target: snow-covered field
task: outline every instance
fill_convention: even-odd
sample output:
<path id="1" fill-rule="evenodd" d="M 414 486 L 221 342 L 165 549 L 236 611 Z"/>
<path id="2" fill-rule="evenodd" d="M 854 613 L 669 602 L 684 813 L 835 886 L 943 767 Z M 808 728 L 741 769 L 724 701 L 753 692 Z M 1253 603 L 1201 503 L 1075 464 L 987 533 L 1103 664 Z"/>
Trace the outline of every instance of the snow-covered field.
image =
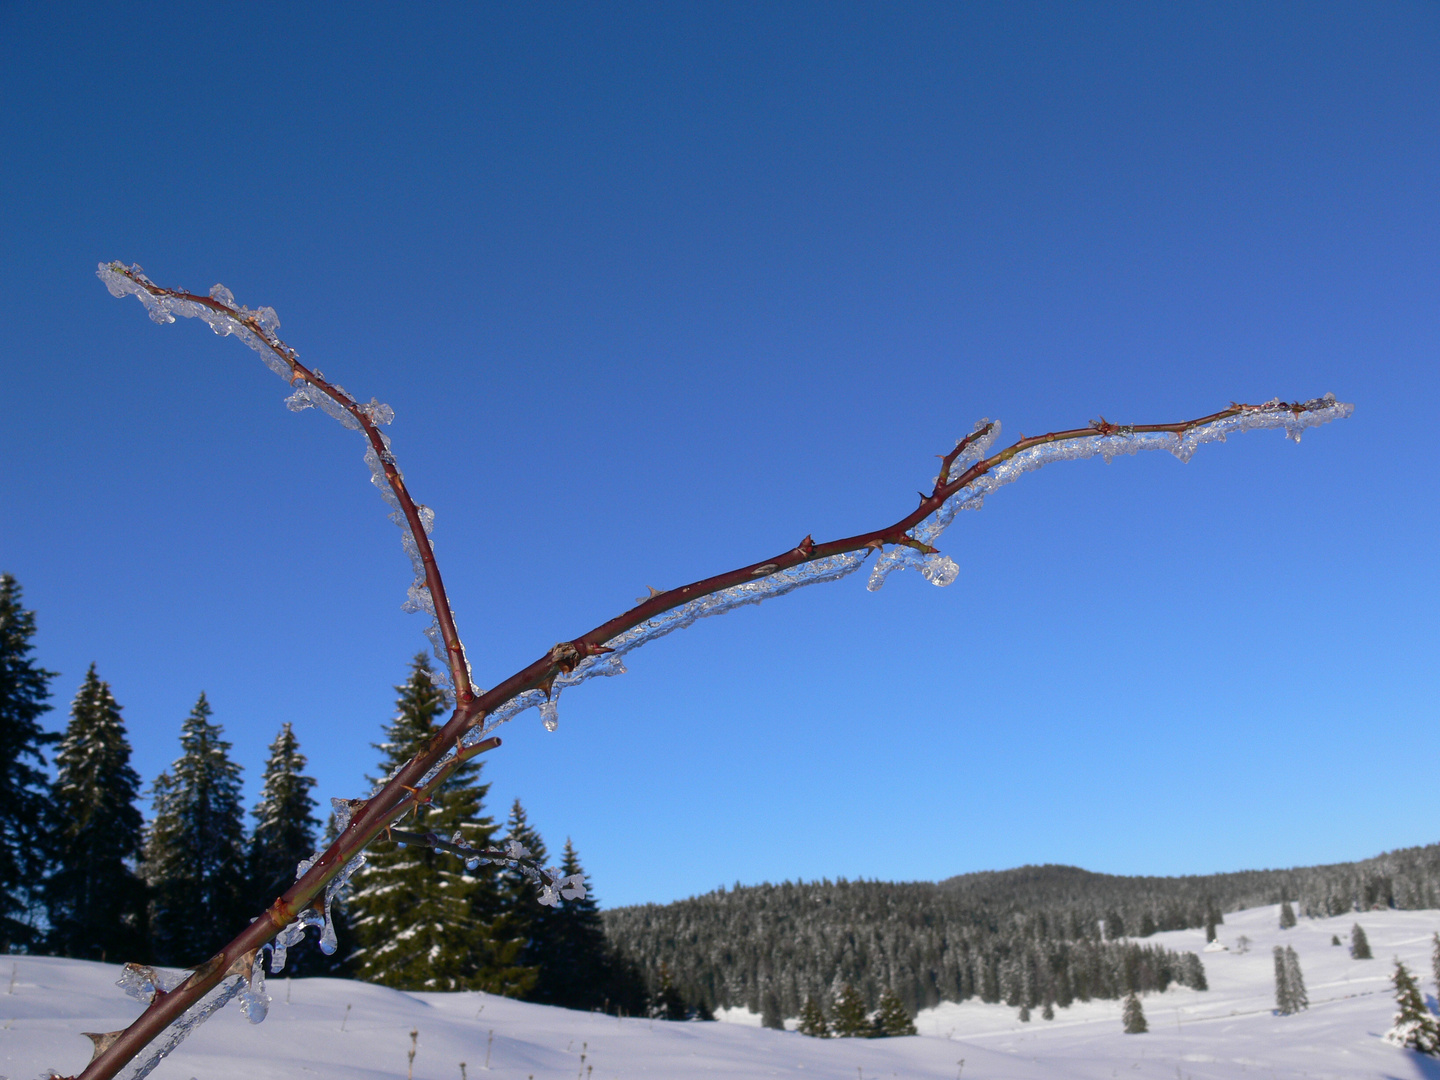
<path id="1" fill-rule="evenodd" d="M 786 1076 L 819 1080 L 1097 1078 L 1148 1080 L 1232 1078 L 1440 1078 L 1440 1064 L 1382 1042 L 1393 1011 L 1388 978 L 1395 955 L 1410 965 L 1434 1006 L 1429 937 L 1440 928 L 1440 911 L 1379 911 L 1301 923 L 1280 932 L 1277 907 L 1227 914 L 1220 940 L 1231 947 L 1242 933 L 1252 939 L 1249 953 L 1203 953 L 1210 991 L 1174 990 L 1142 999 L 1151 1031 L 1142 1035 L 1122 1034 L 1119 1002 L 1078 1003 L 1049 1021 L 1018 1022 L 1014 1009 L 972 1002 L 943 1005 L 918 1017 L 919 1037 L 878 1040 L 822 1040 L 759 1028 L 757 1017 L 731 1011 L 722 1023 L 666 1023 L 571 1012 L 482 994 L 407 994 L 342 980 L 272 980 L 269 1020 L 252 1028 L 234 1003 L 210 1020 L 151 1075 L 160 1080 L 297 1080 L 314 1077 L 354 1080 L 406 1077 L 412 1029 L 418 1032 L 413 1080 L 458 1080 L 462 1075 L 510 1080 L 609 1080 L 628 1077 L 731 1078 Z M 50 1068 L 73 1074 L 89 1059 L 89 1044 L 77 1032 L 114 1030 L 134 1017 L 140 1007 L 114 987 L 118 967 L 38 957 L 0 957 L 0 1071 L 15 1080 L 30 1080 Z M 1272 944 L 1292 944 L 1300 959 L 1312 1007 L 1295 1017 L 1274 1016 Z M 1349 929 L 1357 919 L 1367 932 L 1376 959 L 1356 962 L 1348 956 Z M 1176 949 L 1203 949 L 1202 931 L 1158 933 L 1152 940 Z M 1330 945 L 1336 933 L 1348 947 Z"/>

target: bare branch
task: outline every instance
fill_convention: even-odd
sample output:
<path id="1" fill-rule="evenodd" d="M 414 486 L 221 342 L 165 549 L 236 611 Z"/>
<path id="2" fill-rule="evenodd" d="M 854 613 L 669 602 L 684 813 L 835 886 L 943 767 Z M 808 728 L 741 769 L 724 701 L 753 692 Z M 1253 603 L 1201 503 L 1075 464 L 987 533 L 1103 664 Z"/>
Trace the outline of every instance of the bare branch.
<path id="1" fill-rule="evenodd" d="M 574 639 L 561 642 L 487 692 L 474 689 L 420 507 L 411 498 L 384 435 L 378 430 L 376 405 L 361 405 L 341 388 L 299 362 L 296 353 L 273 333 L 274 311 L 236 308 L 227 290 L 217 286 L 210 297 L 157 287 L 135 267 L 101 263 L 99 275 L 115 295 L 136 294 L 156 322 L 173 322 L 174 316 L 199 317 L 221 333 L 234 333 L 256 350 L 277 373 L 321 396 L 322 407 L 365 436 L 418 550 L 456 694 L 455 710 L 429 744 L 368 799 L 350 802 L 351 818 L 332 844 L 267 911 L 175 989 L 157 993 L 145 1012 L 123 1032 L 95 1040 L 97 1054 L 77 1080 L 107 1080 L 228 977 L 228 973 L 325 896 L 326 888 L 382 833 L 460 854 L 476 854 L 431 834 L 395 832 L 394 822 L 428 800 L 461 762 L 501 745 L 488 731 L 525 708 L 547 702 L 562 688 L 594 675 L 619 672 L 623 654 L 700 618 L 853 572 L 874 552 L 879 553 L 871 588 L 890 570 L 918 559 L 930 580 L 947 585 L 956 569 L 932 544 L 960 509 L 979 505 L 986 493 L 1052 461 L 1135 453 L 1142 449 L 1166 449 L 1186 461 L 1198 445 L 1241 431 L 1277 426 L 1297 441 L 1305 428 L 1350 414 L 1352 407 L 1329 397 L 1293 403 L 1238 404 L 1199 419 L 1169 424 L 1118 426 L 1101 419 L 1085 427 L 1022 439 L 989 457 L 984 456 L 999 432 L 999 423 L 983 421 L 945 456 L 932 490 L 911 513 L 882 528 L 821 544 L 808 537 L 775 556 L 665 591 L 654 590 L 630 609 Z M 487 850 L 478 856 L 514 858 Z"/>

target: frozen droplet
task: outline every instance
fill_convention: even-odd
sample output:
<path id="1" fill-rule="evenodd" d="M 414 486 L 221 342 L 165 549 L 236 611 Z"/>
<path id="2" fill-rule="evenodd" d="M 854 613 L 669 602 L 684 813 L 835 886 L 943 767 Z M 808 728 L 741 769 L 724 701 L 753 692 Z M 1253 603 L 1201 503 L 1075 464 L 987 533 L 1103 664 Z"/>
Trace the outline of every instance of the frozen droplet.
<path id="1" fill-rule="evenodd" d="M 941 554 L 933 554 L 926 557 L 922 572 L 926 579 L 938 587 L 944 587 L 953 583 L 957 578 L 959 571 L 958 565 L 948 556 Z"/>
<path id="2" fill-rule="evenodd" d="M 306 384 L 301 384 L 294 392 L 285 399 L 285 404 L 290 411 L 297 412 L 314 407 L 314 402 L 310 395 L 310 387 Z"/>
<path id="3" fill-rule="evenodd" d="M 558 703 L 554 697 L 543 702 L 540 706 L 540 712 L 543 723 L 547 731 L 552 732 L 556 731 L 558 727 Z"/>
<path id="4" fill-rule="evenodd" d="M 468 871 L 473 871 L 477 870 L 480 864 L 480 859 L 477 857 L 472 857 L 467 859 L 465 865 Z"/>
<path id="5" fill-rule="evenodd" d="M 209 296 L 220 303 L 232 308 L 236 306 L 234 297 L 232 292 L 222 284 L 217 283 L 209 290 Z"/>
<path id="6" fill-rule="evenodd" d="M 254 312 L 255 321 L 263 331 L 272 334 L 277 333 L 280 327 L 280 320 L 273 307 L 265 306 Z"/>
<path id="7" fill-rule="evenodd" d="M 265 975 L 263 954 L 257 954 L 250 972 L 246 978 L 245 986 L 241 989 L 239 994 L 242 1010 L 251 1024 L 258 1024 L 264 1021 L 268 1013 L 270 998 L 265 989 Z"/>
<path id="8" fill-rule="evenodd" d="M 393 408 L 387 404 L 381 403 L 373 396 L 370 402 L 357 405 L 358 409 L 374 425 L 387 425 L 393 422 L 395 414 Z"/>

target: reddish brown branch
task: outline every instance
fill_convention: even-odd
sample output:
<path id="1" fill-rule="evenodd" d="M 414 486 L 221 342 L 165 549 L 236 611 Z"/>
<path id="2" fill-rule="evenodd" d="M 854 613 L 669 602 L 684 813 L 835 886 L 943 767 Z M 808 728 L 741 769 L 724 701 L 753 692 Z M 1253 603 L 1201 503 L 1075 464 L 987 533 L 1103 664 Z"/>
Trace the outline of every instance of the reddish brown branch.
<path id="1" fill-rule="evenodd" d="M 798 545 L 767 559 L 646 597 L 635 606 L 577 638 L 559 644 L 487 692 L 473 693 L 441 578 L 417 510 L 374 423 L 349 396 L 297 361 L 294 351 L 260 327 L 255 318 L 208 297 L 155 287 L 117 264 L 113 267 L 157 297 L 168 297 L 203 305 L 242 322 L 290 367 L 295 376 L 319 388 L 357 420 L 380 459 L 420 551 L 457 693 L 457 707 L 441 730 L 369 800 L 354 803 L 351 822 L 303 876 L 259 918 L 174 990 L 157 996 L 141 1016 L 107 1046 L 96 1041 L 96 1055 L 77 1080 L 109 1080 L 144 1047 L 224 979 L 236 962 L 264 945 L 323 894 L 327 884 L 394 821 L 434 793 L 460 762 L 500 745 L 495 737 L 465 748 L 458 744 L 463 735 L 517 695 L 539 688 L 548 692 L 557 675 L 571 671 L 586 658 L 609 652 L 606 642 L 658 615 L 692 601 L 812 561 L 854 551 L 883 550 L 884 545 L 905 545 L 925 553 L 935 551 L 908 533 L 966 485 L 1030 446 L 1105 434 L 1172 432 L 1180 437 L 1190 428 L 1262 408 L 1304 412 L 1307 405 L 1237 405 L 1197 420 L 1120 428 L 1101 419 L 1088 427 L 1024 438 L 950 479 L 949 471 L 962 452 L 991 429 L 987 426 L 968 436 L 945 456 L 933 490 L 913 511 L 885 528 L 817 545 L 809 535 Z M 436 776 L 421 782 L 439 764 Z M 453 748 L 456 755 L 441 764 Z"/>

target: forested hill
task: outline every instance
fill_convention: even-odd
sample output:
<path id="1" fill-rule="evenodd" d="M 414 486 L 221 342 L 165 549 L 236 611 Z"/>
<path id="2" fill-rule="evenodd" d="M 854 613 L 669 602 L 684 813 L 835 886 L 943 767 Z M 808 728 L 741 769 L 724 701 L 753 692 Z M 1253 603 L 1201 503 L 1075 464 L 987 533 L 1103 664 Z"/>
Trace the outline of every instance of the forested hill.
<path id="1" fill-rule="evenodd" d="M 1138 940 L 1158 930 L 1181 929 L 1223 921 L 1222 912 L 1290 900 L 1299 914 L 1321 916 L 1377 906 L 1408 908 L 1440 907 L 1440 848 L 1439 844 L 1393 852 L 1359 862 L 1314 867 L 1169 878 L 1102 875 L 1067 866 L 1042 866 L 964 875 L 938 883 L 822 882 L 736 887 L 665 905 L 646 905 L 610 910 L 604 916 L 608 939 L 657 988 L 667 979 L 691 1002 L 796 1016 L 807 997 L 824 998 L 838 982 L 853 982 L 872 1005 L 888 985 L 913 1009 L 974 997 L 1029 1006 L 1158 989 L 1173 981 L 1203 987 L 1203 968 L 1197 956 L 1153 948 Z"/>

